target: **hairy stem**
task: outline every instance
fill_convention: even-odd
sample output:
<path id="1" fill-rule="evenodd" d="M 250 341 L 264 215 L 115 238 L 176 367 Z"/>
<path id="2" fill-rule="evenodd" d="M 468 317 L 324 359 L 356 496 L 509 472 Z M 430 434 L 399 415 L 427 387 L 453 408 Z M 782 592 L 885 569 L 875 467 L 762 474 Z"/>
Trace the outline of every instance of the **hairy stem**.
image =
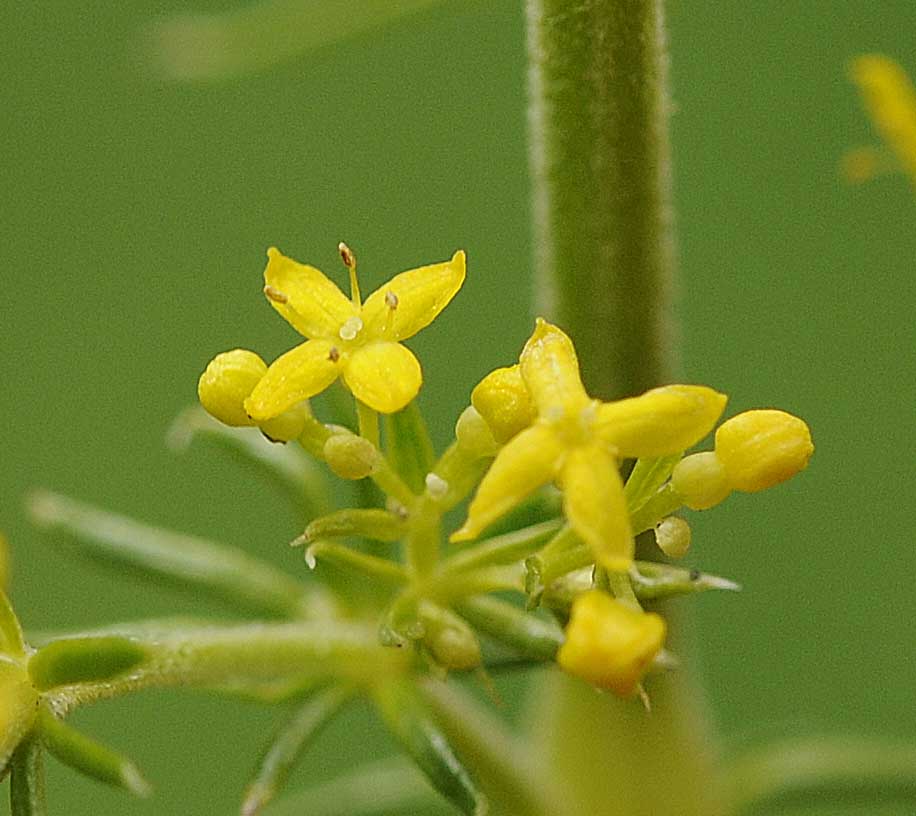
<path id="1" fill-rule="evenodd" d="M 608 399 L 635 394 L 671 379 L 676 367 L 675 332 L 671 311 L 674 259 L 668 117 L 667 61 L 662 0 L 527 0 L 531 159 L 538 309 L 568 329 L 579 350 L 584 380 L 592 396 Z M 684 619 L 665 610 L 670 630 L 669 645 L 683 661 L 680 671 L 647 684 L 654 709 L 649 717 L 636 703 L 599 695 L 581 683 L 552 673 L 535 702 L 541 743 L 575 805 L 573 811 L 605 816 L 677 813 L 686 816 L 710 816 L 719 813 L 712 756 L 699 694 L 691 682 Z"/>

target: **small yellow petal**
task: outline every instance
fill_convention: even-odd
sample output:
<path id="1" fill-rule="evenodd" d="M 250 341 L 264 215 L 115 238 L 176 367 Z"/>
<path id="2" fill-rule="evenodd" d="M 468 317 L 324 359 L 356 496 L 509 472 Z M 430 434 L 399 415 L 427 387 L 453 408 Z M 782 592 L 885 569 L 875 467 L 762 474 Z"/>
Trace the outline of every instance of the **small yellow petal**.
<path id="1" fill-rule="evenodd" d="M 582 410 L 590 401 L 581 382 L 577 358 L 572 341 L 562 330 L 538 317 L 534 332 L 527 342 L 520 357 L 521 373 L 540 417 L 550 420 L 571 416 Z"/>
<path id="2" fill-rule="evenodd" d="M 422 267 L 398 274 L 370 295 L 362 307 L 362 316 L 368 337 L 396 341 L 409 338 L 431 323 L 448 304 L 463 284 L 466 270 L 465 253 L 458 250 L 449 261 Z"/>
<path id="3" fill-rule="evenodd" d="M 471 403 L 489 427 L 495 439 L 502 444 L 506 442 L 533 422 L 535 418 L 534 408 L 526 385 L 522 378 L 519 364 L 494 370 L 483 379 L 473 390 L 471 396 Z"/>
<path id="4" fill-rule="evenodd" d="M 570 453 L 562 469 L 561 486 L 563 492 L 564 512 L 572 528 L 593 550 L 596 562 L 608 569 L 617 572 L 627 570 L 634 560 L 634 541 L 621 478 L 616 461 L 596 443 L 576 448 Z"/>
<path id="5" fill-rule="evenodd" d="M 340 328 L 348 319 L 357 316 L 357 309 L 332 281 L 316 268 L 298 263 L 275 248 L 270 248 L 267 253 L 269 260 L 264 273 L 265 293 L 272 306 L 298 331 L 307 338 L 320 338 L 337 339 Z"/>
<path id="6" fill-rule="evenodd" d="M 378 342 L 357 348 L 345 363 L 343 370 L 344 381 L 355 397 L 369 407 L 382 413 L 394 413 L 404 408 L 417 394 L 422 383 L 422 374 L 419 362 L 410 350 L 398 343 Z"/>
<path id="7" fill-rule="evenodd" d="M 500 450 L 490 468 L 484 477 L 469 507 L 467 519 L 462 527 L 451 536 L 451 541 L 456 542 L 474 539 L 484 529 L 514 507 L 535 490 L 553 479 L 563 450 L 562 443 L 551 428 L 539 423 L 521 432 Z"/>
<path id="8" fill-rule="evenodd" d="M 563 670 L 598 687 L 610 690 L 623 698 L 632 695 L 649 666 L 664 644 L 666 625 L 661 617 L 653 613 L 644 613 L 628 608 L 601 591 L 591 590 L 579 596 L 574 600 L 564 642 L 557 655 L 557 662 Z"/>
<path id="9" fill-rule="evenodd" d="M 720 426 L 715 436 L 715 454 L 724 468 L 729 484 L 735 489 L 747 492 L 757 492 L 785 481 L 806 467 L 814 449 L 808 425 L 799 418 L 782 411 L 769 409 L 748 411 L 731 418 Z"/>
<path id="10" fill-rule="evenodd" d="M 659 457 L 681 452 L 695 444 L 710 432 L 724 409 L 728 397 L 705 386 L 681 385 L 671 385 L 651 390 L 640 396 L 600 405 L 595 420 L 595 429 L 605 442 L 615 447 L 621 457 Z"/>
<path id="11" fill-rule="evenodd" d="M 255 424 L 249 417 L 244 407 L 244 403 L 268 369 L 266 363 L 254 352 L 242 348 L 217 354 L 208 365 L 198 381 L 198 395 L 201 404 L 210 415 L 229 426 L 249 426 Z"/>
<path id="12" fill-rule="evenodd" d="M 331 342 L 323 340 L 310 340 L 285 353 L 273 363 L 245 402 L 245 409 L 251 418 L 259 423 L 272 419 L 298 403 L 321 392 L 338 378 L 340 363 L 338 354 Z"/>

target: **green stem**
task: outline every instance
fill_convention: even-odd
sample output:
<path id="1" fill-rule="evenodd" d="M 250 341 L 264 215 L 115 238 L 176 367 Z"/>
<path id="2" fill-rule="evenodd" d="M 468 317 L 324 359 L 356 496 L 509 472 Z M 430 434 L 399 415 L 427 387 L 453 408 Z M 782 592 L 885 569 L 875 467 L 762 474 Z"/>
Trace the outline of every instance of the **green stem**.
<path id="1" fill-rule="evenodd" d="M 673 250 L 668 120 L 667 61 L 661 0 L 592 0 L 570 4 L 567 0 L 528 0 L 531 167 L 533 183 L 538 308 L 569 330 L 578 349 L 585 384 L 592 395 L 606 399 L 636 394 L 668 378 L 674 366 L 673 323 L 671 313 Z"/>
<path id="2" fill-rule="evenodd" d="M 12 758 L 10 798 L 12 816 L 45 816 L 46 812 L 45 778 L 43 753 L 39 737 L 34 735 L 25 739 L 18 747 Z"/>
<path id="3" fill-rule="evenodd" d="M 381 448 L 380 441 L 379 422 L 378 413 L 368 406 L 358 400 L 355 400 L 359 429 L 359 435 L 374 445 L 377 449 Z"/>
<path id="4" fill-rule="evenodd" d="M 581 355 L 583 379 L 592 395 L 606 399 L 634 394 L 671 379 L 675 365 L 674 327 L 670 311 L 674 275 L 668 118 L 667 62 L 662 0 L 527 0 L 531 145 L 538 308 L 569 331 Z M 685 664 L 679 671 L 653 680 L 648 686 L 654 707 L 650 718 L 633 702 L 600 696 L 581 683 L 554 673 L 547 677 L 536 705 L 538 732 L 548 763 L 563 779 L 574 811 L 602 816 L 677 813 L 683 816 L 712 816 L 720 812 L 705 723 L 698 706 L 700 698 Z M 669 645 L 683 658 L 690 645 L 683 641 L 684 621 L 667 610 Z"/>

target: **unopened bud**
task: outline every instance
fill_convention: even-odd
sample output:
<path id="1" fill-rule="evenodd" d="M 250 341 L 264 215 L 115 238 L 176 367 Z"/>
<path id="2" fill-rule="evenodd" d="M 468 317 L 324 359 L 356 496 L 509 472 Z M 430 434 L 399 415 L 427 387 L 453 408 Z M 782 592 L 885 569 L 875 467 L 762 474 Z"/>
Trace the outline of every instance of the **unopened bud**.
<path id="1" fill-rule="evenodd" d="M 747 411 L 731 418 L 720 426 L 715 435 L 715 452 L 733 489 L 749 492 L 756 492 L 773 486 L 787 480 L 806 467 L 814 449 L 809 429 L 804 420 L 779 410 L 767 409 Z"/>
<path id="2" fill-rule="evenodd" d="M 683 458 L 675 467 L 671 476 L 671 487 L 682 497 L 684 505 L 694 510 L 702 510 L 710 508 L 720 503 L 728 496 L 732 489 L 729 483 L 724 469 L 715 452 L 709 451 L 689 455 Z"/>
<path id="3" fill-rule="evenodd" d="M 642 678 L 663 646 L 666 632 L 665 622 L 659 615 L 631 609 L 599 590 L 591 590 L 577 597 L 573 603 L 570 620 L 566 630 L 566 640 L 558 652 L 557 661 L 563 670 L 598 687 L 608 689 L 623 697 L 631 696 L 636 690 Z"/>
<path id="4" fill-rule="evenodd" d="M 490 428 L 478 411 L 472 406 L 468 406 L 461 414 L 456 424 L 455 433 L 459 446 L 470 455 L 476 458 L 481 458 L 495 455 L 499 447 Z"/>
<path id="5" fill-rule="evenodd" d="M 671 558 L 676 559 L 682 558 L 688 552 L 691 542 L 691 530 L 689 524 L 683 519 L 672 516 L 664 519 L 656 525 L 655 530 L 656 542 L 664 554 Z"/>
<path id="6" fill-rule="evenodd" d="M 496 441 L 503 444 L 532 423 L 535 417 L 535 411 L 518 365 L 496 369 L 486 376 L 474 389 L 471 396 L 472 405 L 488 425 Z"/>
<path id="7" fill-rule="evenodd" d="M 258 355 L 251 351 L 243 349 L 234 349 L 217 355 L 208 365 L 198 381 L 198 394 L 200 402 L 207 412 L 220 421 L 229 426 L 250 426 L 256 424 L 249 417 L 244 407 L 244 402 L 267 371 L 267 365 Z"/>
<path id="8" fill-rule="evenodd" d="M 479 642 L 470 626 L 460 617 L 451 611 L 429 603 L 423 603 L 420 610 L 420 618 L 423 630 L 422 641 L 438 664 L 449 670 L 464 671 L 475 668 L 481 664 L 481 651 Z"/>
<path id="9" fill-rule="evenodd" d="M 379 452 L 371 442 L 350 432 L 331 435 L 324 444 L 323 455 L 332 471 L 341 478 L 352 480 L 362 479 L 370 475 L 375 469 L 379 462 Z"/>
<path id="10" fill-rule="evenodd" d="M 285 411 L 276 417 L 258 424 L 263 434 L 272 441 L 279 442 L 286 442 L 300 437 L 311 414 L 307 401 Z"/>

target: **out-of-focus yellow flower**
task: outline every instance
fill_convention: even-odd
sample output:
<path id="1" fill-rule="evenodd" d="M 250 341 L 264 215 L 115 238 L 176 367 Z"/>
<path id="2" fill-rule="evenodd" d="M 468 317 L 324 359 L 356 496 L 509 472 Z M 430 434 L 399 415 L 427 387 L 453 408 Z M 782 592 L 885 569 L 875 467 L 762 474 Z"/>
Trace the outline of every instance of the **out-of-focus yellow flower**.
<path id="1" fill-rule="evenodd" d="M 707 435 L 724 409 L 726 397 L 705 386 L 675 385 L 654 389 L 640 396 L 605 404 L 588 397 L 581 382 L 575 351 L 570 338 L 558 328 L 538 318 L 535 331 L 522 350 L 519 370 L 535 407 L 536 421 L 515 436 L 500 450 L 472 500 L 465 525 L 452 536 L 453 541 L 470 540 L 540 486 L 556 479 L 563 491 L 565 516 L 578 535 L 592 547 L 597 562 L 612 571 L 626 570 L 633 561 L 634 544 L 618 463 L 621 458 L 664 456 L 683 451 Z"/>
<path id="2" fill-rule="evenodd" d="M 653 659 L 663 647 L 667 626 L 660 616 L 654 613 L 646 613 L 629 608 L 601 591 L 591 590 L 577 597 L 573 602 L 570 620 L 566 630 L 566 639 L 557 654 L 557 662 L 566 672 L 601 688 L 607 689 L 625 698 L 633 694 Z"/>
<path id="3" fill-rule="evenodd" d="M 212 359 L 199 379 L 198 394 L 201 404 L 210 415 L 227 425 L 235 427 L 258 425 L 269 438 L 276 441 L 288 441 L 297 437 L 302 433 L 309 414 L 307 403 L 303 402 L 290 408 L 273 418 L 258 423 L 249 417 L 243 404 L 268 370 L 266 363 L 254 352 L 242 348 L 220 353 Z"/>
<path id="4" fill-rule="evenodd" d="M 274 418 L 292 406 L 320 392 L 340 377 L 358 400 L 373 409 L 387 414 L 402 410 L 416 395 L 423 379 L 418 359 L 401 343 L 428 325 L 445 307 L 461 287 L 465 277 L 465 253 L 457 251 L 450 261 L 414 269 L 395 276 L 361 303 L 355 275 L 355 261 L 351 252 L 342 244 L 341 253 L 351 272 L 352 301 L 316 268 L 293 261 L 274 248 L 268 250 L 264 292 L 273 307 L 308 340 L 280 357 L 272 364 L 245 401 L 245 412 L 258 423 Z"/>
<path id="5" fill-rule="evenodd" d="M 684 503 L 692 509 L 701 510 L 714 506 L 723 500 L 733 491 L 758 492 L 787 480 L 806 468 L 814 449 L 809 428 L 802 419 L 782 411 L 773 409 L 759 409 L 741 413 L 723 423 L 716 432 L 714 451 L 701 452 L 684 458 L 675 466 L 671 479 L 672 488 L 683 497 Z"/>
<path id="6" fill-rule="evenodd" d="M 869 54 L 856 57 L 850 65 L 850 75 L 859 88 L 865 108 L 877 132 L 892 151 L 901 167 L 916 184 L 916 91 L 906 73 L 900 65 L 888 57 L 878 54 Z M 861 181 L 877 173 L 881 165 L 879 157 L 871 151 L 859 150 L 850 154 L 844 162 L 847 177 L 854 181 Z"/>

